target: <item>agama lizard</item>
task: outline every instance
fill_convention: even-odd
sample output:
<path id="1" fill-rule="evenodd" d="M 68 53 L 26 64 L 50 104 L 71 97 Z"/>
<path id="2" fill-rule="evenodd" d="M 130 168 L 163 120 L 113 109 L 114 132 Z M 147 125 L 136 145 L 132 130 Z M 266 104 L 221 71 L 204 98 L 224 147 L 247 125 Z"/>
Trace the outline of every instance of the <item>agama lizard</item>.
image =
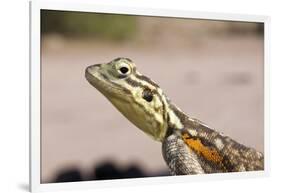
<path id="1" fill-rule="evenodd" d="M 154 139 L 162 143 L 162 154 L 170 170 L 173 175 L 195 174 L 225 172 L 237 172 L 244 171 L 263 170 L 264 166 L 264 155 L 252 148 L 243 145 L 209 127 L 205 124 L 198 120 L 190 117 L 172 103 L 159 86 L 154 81 L 138 72 L 133 61 L 127 58 L 117 58 L 108 63 L 98 64 L 87 67 L 85 75 L 90 84 L 98 90 L 131 122 Z"/>

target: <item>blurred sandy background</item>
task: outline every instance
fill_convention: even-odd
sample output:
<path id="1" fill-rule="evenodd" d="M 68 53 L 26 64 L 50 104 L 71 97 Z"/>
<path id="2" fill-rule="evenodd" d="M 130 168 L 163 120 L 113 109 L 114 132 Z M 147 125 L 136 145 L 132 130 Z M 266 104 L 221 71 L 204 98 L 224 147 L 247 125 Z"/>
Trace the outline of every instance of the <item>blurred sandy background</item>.
<path id="1" fill-rule="evenodd" d="M 115 170 L 125 171 L 131 174 L 124 177 L 168 175 L 168 171 L 161 154 L 161 144 L 154 141 L 133 125 L 116 110 L 103 96 L 88 83 L 84 77 L 85 66 L 103 62 L 108 62 L 117 57 L 129 57 L 136 63 L 139 71 L 156 81 L 162 88 L 173 102 L 188 114 L 201 120 L 216 129 L 246 145 L 251 146 L 263 152 L 264 145 L 263 138 L 263 42 L 263 28 L 262 24 L 250 23 L 149 17 L 78 13 L 70 12 L 42 11 L 42 112 L 41 183 L 98 179 L 99 172 L 105 170 L 110 174 Z M 102 177 L 107 180 L 113 177 Z"/>

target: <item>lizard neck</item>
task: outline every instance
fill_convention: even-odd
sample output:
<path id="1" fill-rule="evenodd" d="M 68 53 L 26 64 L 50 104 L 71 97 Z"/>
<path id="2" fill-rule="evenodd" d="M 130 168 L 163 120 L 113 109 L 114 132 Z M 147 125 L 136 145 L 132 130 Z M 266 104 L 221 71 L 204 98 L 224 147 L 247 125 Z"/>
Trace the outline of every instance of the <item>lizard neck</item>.
<path id="1" fill-rule="evenodd" d="M 173 156 L 174 152 L 181 155 L 189 149 L 193 150 L 185 155 L 184 160 L 189 160 L 189 158 L 197 161 L 194 163 L 198 163 L 201 165 L 205 173 L 236 171 L 262 170 L 264 167 L 264 158 L 263 154 L 251 148 L 245 146 L 209 127 L 207 125 L 196 119 L 189 117 L 173 104 L 169 104 L 169 108 L 181 123 L 184 126 L 181 128 L 171 122 L 168 122 L 169 127 L 166 133 L 166 137 L 163 142 L 164 152 L 164 156 L 168 161 L 168 165 L 174 163 L 174 160 L 169 160 L 170 153 L 166 151 L 172 151 Z M 175 143 L 175 139 L 182 141 L 186 144 L 188 148 L 180 146 L 180 143 Z M 182 168 L 191 166 L 188 162 L 188 165 L 183 166 Z M 175 171 L 182 166 L 178 166 L 173 170 Z M 181 161 L 183 156 L 178 156 Z M 190 158 L 191 156 L 195 157 Z"/>
<path id="2" fill-rule="evenodd" d="M 225 140 L 223 139 L 221 134 L 214 130 L 210 128 L 206 125 L 197 119 L 191 118 L 184 113 L 178 108 L 174 105 L 170 105 L 170 107 L 174 113 L 180 121 L 182 125 L 182 128 L 178 128 L 174 126 L 167 130 L 167 136 L 172 135 L 170 134 L 175 134 L 181 137 L 186 144 L 202 159 L 212 163 L 221 164 L 223 159 L 221 151 L 223 149 Z"/>
<path id="3" fill-rule="evenodd" d="M 182 133 L 188 133 L 189 136 L 195 138 L 204 136 L 207 138 L 211 137 L 209 136 L 214 136 L 221 135 L 216 131 L 212 129 L 204 123 L 197 119 L 193 118 L 190 117 L 175 105 L 171 103 L 169 103 L 169 110 L 170 110 L 168 118 L 168 128 L 176 131 L 180 131 Z"/>
<path id="4" fill-rule="evenodd" d="M 185 120 L 187 117 L 185 113 L 184 113 L 177 107 L 174 104 L 170 103 L 169 102 L 169 107 L 167 111 L 167 127 L 171 129 L 171 128 L 175 130 L 180 130 L 184 128 Z"/>

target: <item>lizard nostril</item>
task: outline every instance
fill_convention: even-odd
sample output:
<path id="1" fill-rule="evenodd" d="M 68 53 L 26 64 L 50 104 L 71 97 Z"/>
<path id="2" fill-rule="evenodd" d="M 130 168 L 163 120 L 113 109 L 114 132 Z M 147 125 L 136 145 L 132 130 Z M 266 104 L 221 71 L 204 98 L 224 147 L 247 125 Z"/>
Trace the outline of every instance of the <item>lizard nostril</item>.
<path id="1" fill-rule="evenodd" d="M 96 65 L 92 65 L 92 67 L 99 67 L 97 68 L 101 67 L 101 64 L 94 64 Z"/>
<path id="2" fill-rule="evenodd" d="M 86 68 L 86 73 L 90 73 L 100 68 L 101 66 L 101 64 L 97 64 L 89 66 Z"/>

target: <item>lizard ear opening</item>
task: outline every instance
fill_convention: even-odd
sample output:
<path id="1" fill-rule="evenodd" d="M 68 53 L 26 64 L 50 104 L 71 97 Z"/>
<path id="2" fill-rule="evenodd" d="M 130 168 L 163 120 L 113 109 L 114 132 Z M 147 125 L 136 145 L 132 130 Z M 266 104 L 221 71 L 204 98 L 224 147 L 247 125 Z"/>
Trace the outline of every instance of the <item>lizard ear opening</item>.
<path id="1" fill-rule="evenodd" d="M 148 102 L 151 102 L 153 99 L 153 94 L 150 89 L 145 88 L 143 91 L 142 95 L 143 99 L 144 99 Z"/>

